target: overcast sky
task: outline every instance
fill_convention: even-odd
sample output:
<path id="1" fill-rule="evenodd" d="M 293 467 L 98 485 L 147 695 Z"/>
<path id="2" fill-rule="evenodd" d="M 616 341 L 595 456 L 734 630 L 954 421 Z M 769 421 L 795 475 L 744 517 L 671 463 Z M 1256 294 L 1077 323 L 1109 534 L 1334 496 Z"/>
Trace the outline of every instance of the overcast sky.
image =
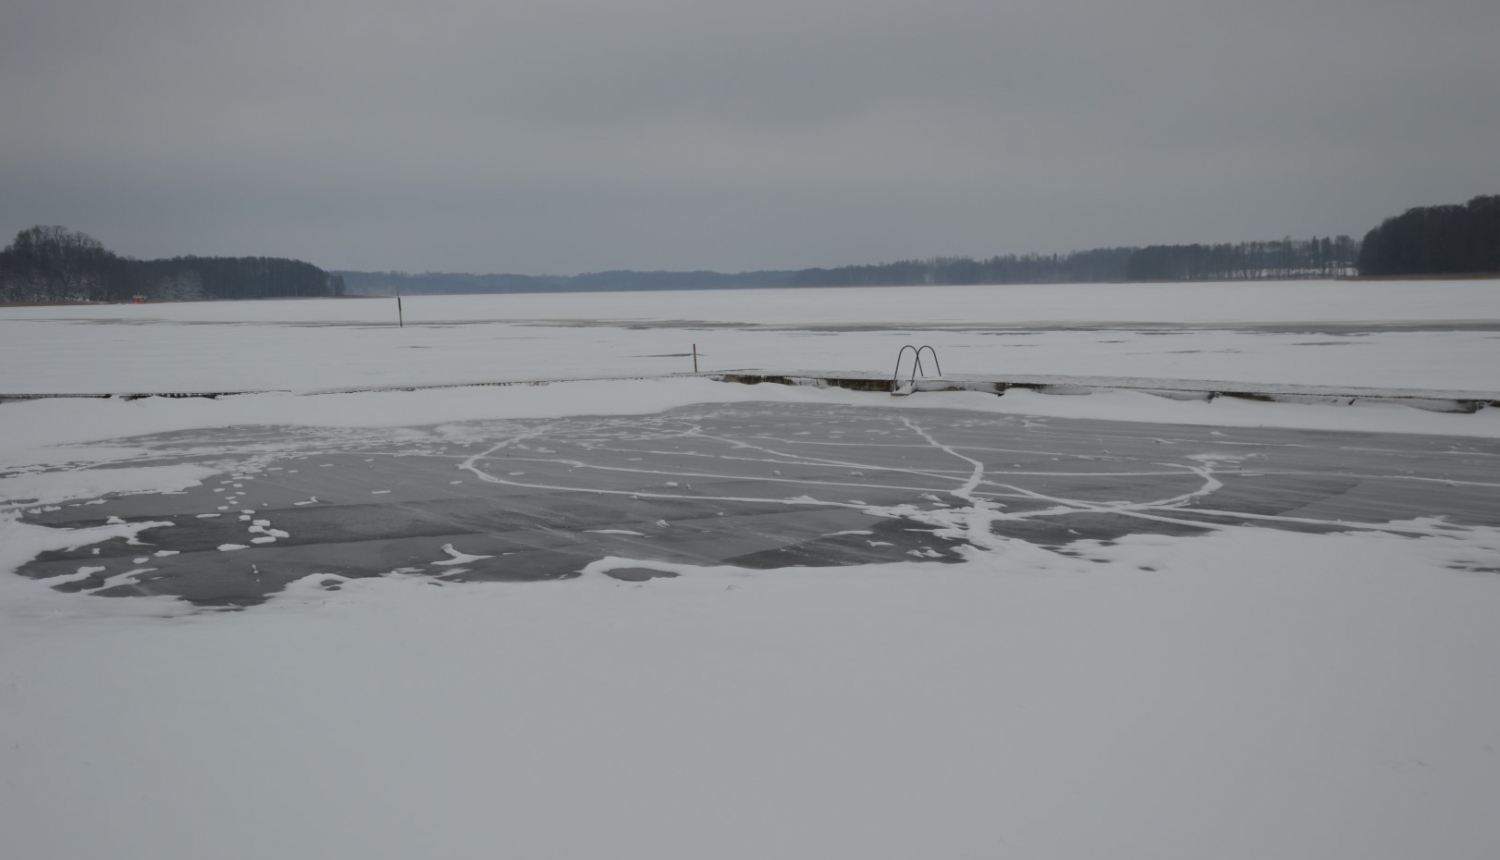
<path id="1" fill-rule="evenodd" d="M 1240 240 L 1363 232 L 1401 209 L 1500 192 L 1500 3 L 1495 0 L 706 0 L 0 0 L 0 244 L 32 223 L 67 224 L 128 255 L 261 254 L 298 257 L 328 268 L 572 274 L 610 268 L 789 268 L 954 254 L 979 256 L 1129 244 Z"/>

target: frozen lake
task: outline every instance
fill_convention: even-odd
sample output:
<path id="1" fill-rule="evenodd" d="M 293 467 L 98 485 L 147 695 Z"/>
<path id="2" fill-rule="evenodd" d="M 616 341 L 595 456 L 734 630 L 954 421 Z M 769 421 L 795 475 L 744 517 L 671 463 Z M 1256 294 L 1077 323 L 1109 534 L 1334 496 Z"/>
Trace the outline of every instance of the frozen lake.
<path id="1" fill-rule="evenodd" d="M 887 371 L 902 342 L 935 344 L 947 372 L 1139 377 L 1435 389 L 1500 390 L 1500 281 L 947 288 L 411 298 L 400 330 L 389 299 L 0 309 L 0 393 L 282 390 L 216 399 L 0 401 L 0 831 L 8 857 L 405 859 L 413 856 L 814 857 L 1489 857 L 1500 840 L 1500 691 L 1493 664 L 1500 633 L 1500 409 L 1447 415 L 1405 407 L 1183 402 L 1132 392 L 887 395 L 682 378 L 695 342 L 707 369 Z M 593 381 L 331 394 L 308 392 L 550 378 Z"/>
<path id="2" fill-rule="evenodd" d="M 939 349 L 945 372 L 1125 376 L 1456 390 L 1500 390 L 1500 281 L 1308 282 L 880 288 L 423 297 L 405 298 L 406 328 L 397 328 L 394 299 L 297 300 L 82 307 L 0 308 L 0 393 L 308 390 L 485 381 L 643 376 L 690 372 L 692 345 L 698 345 L 701 370 L 760 369 L 888 372 L 903 343 L 928 343 Z"/>

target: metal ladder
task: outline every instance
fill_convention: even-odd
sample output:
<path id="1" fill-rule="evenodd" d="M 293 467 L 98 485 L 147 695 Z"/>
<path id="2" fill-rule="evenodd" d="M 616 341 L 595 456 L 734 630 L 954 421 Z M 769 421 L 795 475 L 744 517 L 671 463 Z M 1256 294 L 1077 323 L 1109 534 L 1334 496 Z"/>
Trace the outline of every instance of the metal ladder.
<path id="1" fill-rule="evenodd" d="M 922 355 L 924 351 L 930 354 L 932 362 L 939 376 L 943 373 L 935 349 L 929 345 L 916 346 L 908 344 L 901 347 L 893 374 L 891 389 L 892 395 L 903 396 L 908 395 L 915 390 L 915 380 L 919 372 L 923 377 L 927 376 L 922 364 Z M 912 350 L 914 357 L 910 377 L 907 384 L 902 385 L 899 380 L 902 361 L 907 350 Z"/>

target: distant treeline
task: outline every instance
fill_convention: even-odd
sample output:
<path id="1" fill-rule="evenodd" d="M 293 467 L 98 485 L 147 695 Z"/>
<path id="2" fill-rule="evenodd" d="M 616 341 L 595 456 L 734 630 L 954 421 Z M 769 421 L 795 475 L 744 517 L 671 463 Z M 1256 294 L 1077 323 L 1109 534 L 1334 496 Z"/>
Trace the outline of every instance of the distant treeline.
<path id="1" fill-rule="evenodd" d="M 114 254 L 91 236 L 59 226 L 37 226 L 19 232 L 13 243 L 0 252 L 0 302 L 127 302 L 138 296 L 148 300 L 231 299 L 343 295 L 343 280 L 306 262 L 266 257 L 183 257 L 142 261 Z"/>
<path id="2" fill-rule="evenodd" d="M 768 270 L 731 274 L 708 271 L 670 272 L 611 271 L 573 276 L 548 276 L 342 271 L 334 274 L 343 278 L 351 295 L 438 294 L 711 289 L 758 287 L 825 287 L 1068 283 L 1181 280 L 1251 280 L 1342 277 L 1353 274 L 1359 244 L 1347 236 L 1232 244 L 1102 248 L 1057 255 L 1009 255 L 986 258 L 944 257 L 879 264 L 793 270 Z"/>
<path id="3" fill-rule="evenodd" d="M 1466 204 L 1418 207 L 1385 221 L 1366 235 L 1358 261 L 1359 273 L 1366 276 L 1491 273 L 1500 273 L 1500 195 L 1477 196 Z"/>
<path id="4" fill-rule="evenodd" d="M 581 292 L 772 287 L 792 286 L 793 271 L 759 271 L 731 274 L 708 271 L 655 271 L 643 272 L 620 270 L 570 276 L 542 276 L 507 274 L 486 274 L 379 272 L 338 271 L 333 275 L 342 279 L 351 295 L 444 294 L 529 293 L 536 292 Z"/>
<path id="5" fill-rule="evenodd" d="M 1152 246 L 1134 250 L 1127 258 L 1123 280 L 1144 281 L 1264 280 L 1269 279 L 1323 279 L 1355 275 L 1359 244 L 1349 237 L 1343 235 L 1333 238 L 1313 238 L 1305 241 L 1288 238 L 1278 241 L 1229 244 Z"/>
<path id="6" fill-rule="evenodd" d="M 877 264 L 794 270 L 764 270 L 730 274 L 708 271 L 609 271 L 571 276 L 381 272 L 326 272 L 306 262 L 276 258 L 178 258 L 144 261 L 118 256 L 87 235 L 58 226 L 23 229 L 0 255 L 0 302 L 124 301 L 136 296 L 159 300 L 359 295 L 628 291 L 645 290 L 1069 283 L 1088 282 L 1259 280 L 1476 273 L 1500 273 L 1500 196 L 1480 196 L 1463 205 L 1419 207 L 1383 222 L 1360 242 L 1345 236 L 1253 242 L 1103 248 L 1052 255 L 1009 255 L 986 258 L 942 257 Z"/>
<path id="7" fill-rule="evenodd" d="M 793 286 L 875 286 L 1051 283 L 1116 281 L 1122 280 L 1132 248 L 1107 248 L 1075 252 L 1064 255 L 1007 255 L 978 260 L 964 257 L 943 257 L 924 260 L 911 260 L 885 264 L 806 269 L 794 273 Z"/>

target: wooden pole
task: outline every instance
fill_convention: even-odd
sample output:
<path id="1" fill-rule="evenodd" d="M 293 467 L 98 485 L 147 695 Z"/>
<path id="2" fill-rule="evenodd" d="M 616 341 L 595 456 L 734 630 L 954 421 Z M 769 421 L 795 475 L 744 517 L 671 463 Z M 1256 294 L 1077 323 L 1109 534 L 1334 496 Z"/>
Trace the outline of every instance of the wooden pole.
<path id="1" fill-rule="evenodd" d="M 695 342 L 692 346 L 693 362 L 693 366 L 695 374 L 699 372 L 698 367 L 698 357 L 696 349 L 696 345 Z"/>
<path id="2" fill-rule="evenodd" d="M 398 327 L 404 328 L 404 315 L 402 307 L 402 298 L 400 293 L 399 284 L 397 290 L 398 314 Z"/>

